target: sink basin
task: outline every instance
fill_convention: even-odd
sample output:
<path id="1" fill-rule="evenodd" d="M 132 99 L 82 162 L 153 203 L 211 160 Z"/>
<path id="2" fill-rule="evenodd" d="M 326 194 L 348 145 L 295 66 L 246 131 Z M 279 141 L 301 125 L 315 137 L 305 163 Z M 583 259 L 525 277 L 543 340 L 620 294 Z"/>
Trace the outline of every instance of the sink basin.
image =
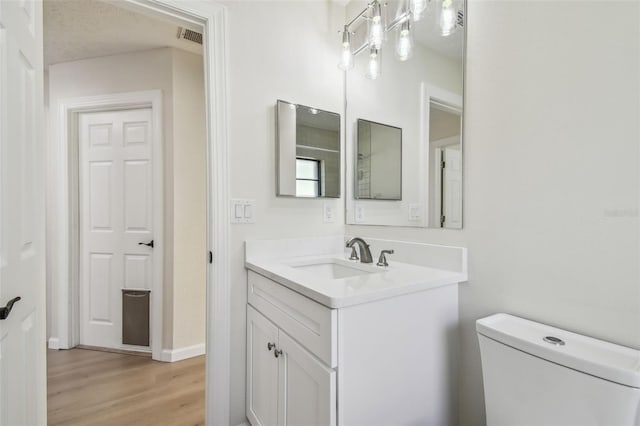
<path id="1" fill-rule="evenodd" d="M 326 262 L 292 266 L 293 268 L 310 273 L 319 278 L 324 279 L 337 279 L 369 274 L 377 272 L 353 267 L 329 261 Z"/>

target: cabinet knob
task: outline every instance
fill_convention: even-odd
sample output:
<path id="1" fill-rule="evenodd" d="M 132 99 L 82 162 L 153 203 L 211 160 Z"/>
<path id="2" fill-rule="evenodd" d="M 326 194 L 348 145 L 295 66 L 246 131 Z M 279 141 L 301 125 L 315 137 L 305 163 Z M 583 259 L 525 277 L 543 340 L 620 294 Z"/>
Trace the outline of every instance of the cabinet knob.
<path id="1" fill-rule="evenodd" d="M 271 351 L 274 347 L 275 349 L 276 344 L 274 343 L 270 343 L 270 341 L 267 345 L 268 350 Z"/>
<path id="2" fill-rule="evenodd" d="M 284 353 L 282 351 L 281 349 L 276 349 L 274 352 L 274 356 L 277 358 Z"/>

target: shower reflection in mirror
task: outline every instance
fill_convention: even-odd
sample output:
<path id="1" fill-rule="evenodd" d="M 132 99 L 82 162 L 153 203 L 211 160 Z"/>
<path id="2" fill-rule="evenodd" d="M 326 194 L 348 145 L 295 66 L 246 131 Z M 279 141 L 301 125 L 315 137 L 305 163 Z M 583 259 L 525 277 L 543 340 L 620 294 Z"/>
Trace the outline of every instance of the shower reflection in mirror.
<path id="1" fill-rule="evenodd" d="M 359 199 L 402 200 L 402 129 L 362 119 L 357 119 L 357 162 L 356 167 L 357 173 L 356 186 L 354 190 L 355 197 Z"/>

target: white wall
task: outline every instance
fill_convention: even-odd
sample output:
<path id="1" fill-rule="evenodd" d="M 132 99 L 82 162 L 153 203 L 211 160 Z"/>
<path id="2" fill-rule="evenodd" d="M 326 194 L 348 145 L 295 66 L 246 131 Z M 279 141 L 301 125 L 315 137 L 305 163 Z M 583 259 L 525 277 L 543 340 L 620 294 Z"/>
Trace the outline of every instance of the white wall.
<path id="1" fill-rule="evenodd" d="M 484 425 L 484 407 L 480 360 L 474 320 L 495 312 L 506 312 L 640 349 L 640 230 L 638 219 L 640 184 L 639 118 L 640 114 L 640 6 L 637 2 L 547 1 L 470 1 L 467 16 L 468 42 L 464 136 L 464 231 L 424 229 L 347 226 L 347 234 L 461 245 L 469 247 L 469 283 L 461 285 L 461 425 Z"/>
<path id="2" fill-rule="evenodd" d="M 230 122 L 229 133 L 231 153 L 231 198 L 256 199 L 256 223 L 249 225 L 231 225 L 231 337 L 231 425 L 245 422 L 245 375 L 246 273 L 244 266 L 244 241 L 248 239 L 341 235 L 344 229 L 341 200 L 303 199 L 275 197 L 275 100 L 280 99 L 342 114 L 343 102 L 343 89 L 342 76 L 337 67 L 337 51 L 340 41 L 337 31 L 343 24 L 343 7 L 328 1 L 301 2 L 297 1 L 262 2 L 258 1 L 228 1 L 228 8 L 229 112 Z M 322 223 L 322 202 L 328 202 L 334 206 L 336 214 L 335 222 L 330 224 Z"/>
<path id="3" fill-rule="evenodd" d="M 165 168 L 165 217 L 165 259 L 174 259 L 164 264 L 164 320 L 163 349 L 172 349 L 204 342 L 204 301 L 205 275 L 204 236 L 205 232 L 204 203 L 205 164 L 203 159 L 199 166 L 197 160 L 204 158 L 204 127 L 202 57 L 166 48 L 97 58 L 52 65 L 49 70 L 50 106 L 53 113 L 57 114 L 56 105 L 61 99 L 135 91 L 158 89 L 162 91 Z M 59 289 L 52 282 L 61 276 L 67 265 L 56 262 L 57 244 L 61 237 L 57 219 L 52 214 L 58 204 L 66 202 L 55 182 L 64 164 L 60 162 L 60 153 L 55 151 L 52 139 L 58 134 L 56 116 L 50 118 L 51 124 L 49 156 L 49 186 L 47 190 L 47 242 L 50 261 L 47 280 L 52 304 L 57 302 Z M 57 337 L 60 328 L 55 306 L 48 306 L 49 337 Z"/>
<path id="4" fill-rule="evenodd" d="M 174 195 L 173 210 L 174 218 L 173 241 L 173 263 L 174 267 L 173 286 L 173 348 L 183 348 L 204 343 L 206 319 L 206 178 L 206 146 L 204 96 L 204 69 L 202 56 L 180 50 L 172 49 L 173 107 L 173 191 Z"/>

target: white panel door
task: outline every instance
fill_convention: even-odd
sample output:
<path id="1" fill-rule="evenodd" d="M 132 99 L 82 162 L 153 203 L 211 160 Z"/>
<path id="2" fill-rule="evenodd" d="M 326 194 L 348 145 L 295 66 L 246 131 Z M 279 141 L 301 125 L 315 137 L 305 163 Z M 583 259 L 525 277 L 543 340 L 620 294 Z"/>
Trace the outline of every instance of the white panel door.
<path id="1" fill-rule="evenodd" d="M 273 355 L 276 349 L 278 336 L 278 328 L 266 318 L 247 304 L 247 399 L 246 414 L 252 426 L 273 426 L 277 425 L 278 407 L 278 359 Z"/>
<path id="2" fill-rule="evenodd" d="M 445 164 L 443 180 L 443 214 L 445 218 L 443 227 L 457 229 L 462 228 L 462 157 L 461 150 L 457 147 L 448 147 L 444 148 L 444 156 Z"/>
<path id="3" fill-rule="evenodd" d="M 42 3 L 37 1 L 4 1 L 0 2 L 0 305 L 4 306 L 11 300 L 18 298 L 8 316 L 0 322 L 0 426 L 46 425 L 45 281 L 44 268 L 44 182 L 42 173 L 45 146 L 42 142 L 43 113 L 42 60 Z M 5 316 L 8 310 L 1 310 L 0 318 Z"/>
<path id="4" fill-rule="evenodd" d="M 79 116 L 80 246 L 80 343 L 86 345 L 113 348 L 131 348 L 122 344 L 122 289 L 152 289 L 152 276 L 153 248 L 144 244 L 153 241 L 151 108 L 130 110 L 84 113 Z"/>
<path id="5" fill-rule="evenodd" d="M 278 426 L 334 426 L 336 422 L 336 375 L 335 371 L 325 366 L 280 329 L 278 337 L 278 350 L 282 351 L 279 368 L 278 415 Z"/>

